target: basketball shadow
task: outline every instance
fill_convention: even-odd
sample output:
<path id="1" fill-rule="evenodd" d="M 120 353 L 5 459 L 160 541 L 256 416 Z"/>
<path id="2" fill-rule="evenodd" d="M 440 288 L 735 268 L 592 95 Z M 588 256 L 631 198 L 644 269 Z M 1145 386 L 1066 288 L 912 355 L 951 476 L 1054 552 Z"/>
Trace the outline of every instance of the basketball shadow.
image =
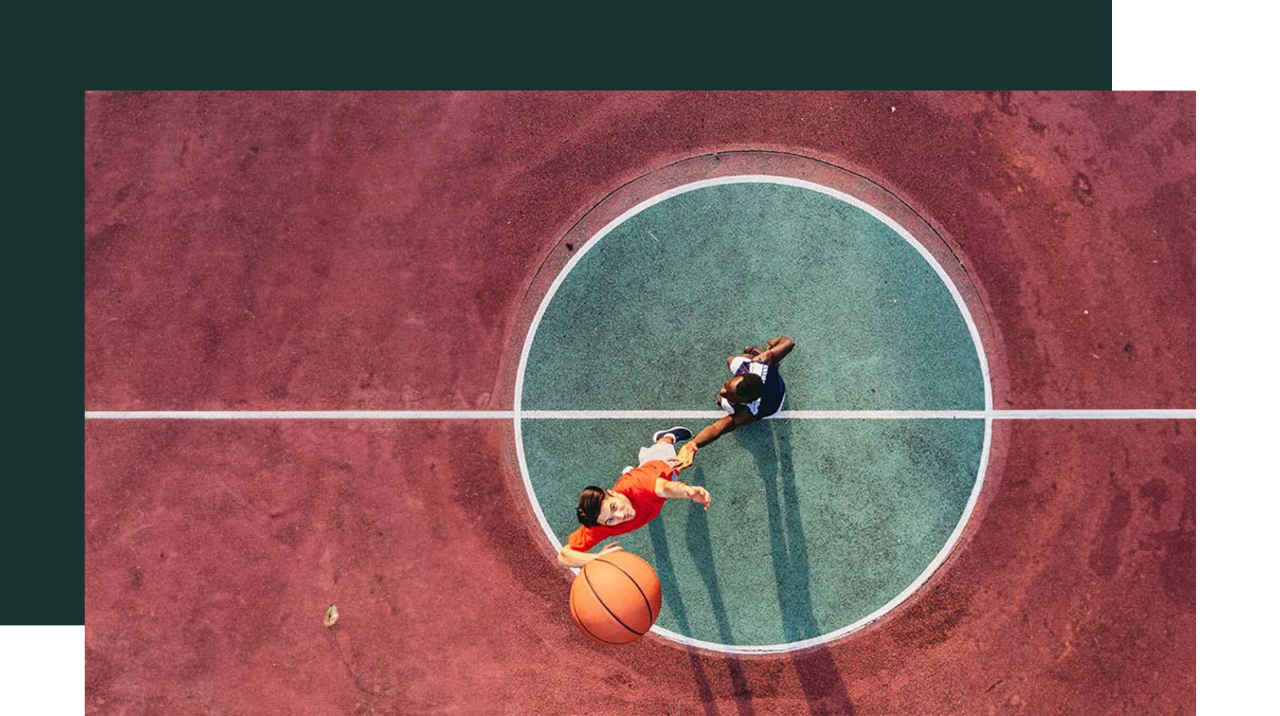
<path id="1" fill-rule="evenodd" d="M 701 558 L 695 561 L 711 599 L 721 643 L 733 644 L 733 638 L 716 575 L 705 514 L 694 505 L 688 510 L 687 539 L 689 550 Z M 655 562 L 654 566 L 663 585 L 663 608 L 670 611 L 683 634 L 693 633 L 680 592 L 670 554 L 662 513 L 650 523 L 650 534 Z M 728 667 L 738 713 L 743 716 L 754 715 L 749 687 L 740 663 L 733 656 L 709 657 L 691 648 L 687 652 L 706 714 L 717 714 L 716 696 L 707 677 L 704 662 L 711 663 L 723 659 Z M 686 470 L 686 480 L 691 484 L 703 484 L 699 468 Z"/>
<path id="2" fill-rule="evenodd" d="M 770 528 L 770 554 L 777 581 L 779 597 L 784 600 L 781 611 L 783 632 L 791 643 L 819 636 L 822 632 L 813 613 L 809 559 L 792 463 L 790 419 L 771 419 L 732 433 L 738 443 L 751 453 L 764 492 Z M 795 654 L 792 658 L 812 713 L 854 714 L 855 709 L 832 655 L 824 644 Z"/>

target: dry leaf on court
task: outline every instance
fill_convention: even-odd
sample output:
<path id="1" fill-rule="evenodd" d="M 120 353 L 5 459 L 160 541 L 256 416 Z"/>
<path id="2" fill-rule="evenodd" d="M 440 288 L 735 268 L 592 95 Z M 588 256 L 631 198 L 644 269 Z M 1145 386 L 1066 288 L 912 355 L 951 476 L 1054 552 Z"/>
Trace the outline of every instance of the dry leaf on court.
<path id="1" fill-rule="evenodd" d="M 326 611 L 324 621 L 324 627 L 331 627 L 338 619 L 338 610 L 336 605 L 330 605 Z"/>

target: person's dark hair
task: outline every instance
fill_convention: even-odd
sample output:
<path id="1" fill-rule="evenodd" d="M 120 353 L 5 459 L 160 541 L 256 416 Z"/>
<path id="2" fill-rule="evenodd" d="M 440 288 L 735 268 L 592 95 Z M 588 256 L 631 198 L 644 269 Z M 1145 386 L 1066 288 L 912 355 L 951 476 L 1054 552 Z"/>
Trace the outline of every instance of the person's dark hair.
<path id="1" fill-rule="evenodd" d="M 599 514 L 607 492 L 601 488 L 596 486 L 588 486 L 581 492 L 577 512 L 577 518 L 582 525 L 589 527 L 597 526 Z"/>
<path id="2" fill-rule="evenodd" d="M 748 373 L 741 376 L 741 380 L 737 384 L 734 390 L 735 395 L 741 402 L 748 403 L 752 402 L 762 395 L 764 387 L 764 381 L 757 375 L 753 373 Z"/>

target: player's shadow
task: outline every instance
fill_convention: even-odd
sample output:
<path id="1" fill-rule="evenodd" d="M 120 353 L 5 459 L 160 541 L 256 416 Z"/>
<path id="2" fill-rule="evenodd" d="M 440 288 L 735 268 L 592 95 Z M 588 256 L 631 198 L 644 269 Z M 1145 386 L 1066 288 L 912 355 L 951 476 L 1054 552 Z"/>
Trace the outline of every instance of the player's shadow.
<path id="1" fill-rule="evenodd" d="M 792 461 L 791 420 L 771 419 L 733 432 L 737 442 L 753 456 L 756 470 L 763 488 L 770 527 L 770 553 L 781 601 L 782 628 L 789 642 L 803 641 L 822 634 L 813 611 L 809 559 Z M 855 709 L 834 659 L 825 644 L 793 654 L 792 659 L 812 713 L 854 714 Z"/>
<path id="2" fill-rule="evenodd" d="M 686 539 L 690 552 L 696 556 L 695 563 L 707 588 L 721 643 L 733 644 L 734 640 L 718 582 L 705 512 L 693 505 L 687 512 Z M 651 524 L 650 532 L 656 570 L 663 585 L 663 611 L 668 611 L 676 620 L 679 632 L 687 635 L 693 632 L 679 588 L 667 541 L 665 524 L 661 513 Z M 717 658 L 708 657 L 691 648 L 688 652 L 694 676 L 706 714 L 717 714 L 715 693 L 706 674 L 706 665 L 722 659 L 727 665 L 738 713 L 747 716 L 754 714 L 749 686 L 740 663 L 732 656 Z M 699 468 L 695 467 L 684 473 L 685 480 L 692 484 L 703 484 Z"/>

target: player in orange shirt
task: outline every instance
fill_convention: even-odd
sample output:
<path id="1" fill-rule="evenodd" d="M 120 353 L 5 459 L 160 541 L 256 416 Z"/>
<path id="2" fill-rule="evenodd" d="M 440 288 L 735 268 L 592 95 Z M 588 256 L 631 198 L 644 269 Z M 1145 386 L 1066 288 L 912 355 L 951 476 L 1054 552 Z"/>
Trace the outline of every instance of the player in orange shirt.
<path id="1" fill-rule="evenodd" d="M 692 463 L 692 451 L 683 448 L 678 456 L 673 445 L 693 437 L 692 432 L 683 426 L 654 433 L 652 446 L 641 449 L 638 456 L 639 466 L 626 469 L 610 491 L 591 485 L 582 491 L 577 510 L 578 521 L 583 525 L 573 532 L 558 556 L 558 562 L 564 567 L 579 568 L 596 558 L 622 549 L 618 542 L 609 543 L 598 554 L 587 551 L 603 540 L 636 530 L 656 517 L 668 499 L 690 499 L 709 509 L 710 497 L 705 488 L 673 480 L 683 468 Z"/>

